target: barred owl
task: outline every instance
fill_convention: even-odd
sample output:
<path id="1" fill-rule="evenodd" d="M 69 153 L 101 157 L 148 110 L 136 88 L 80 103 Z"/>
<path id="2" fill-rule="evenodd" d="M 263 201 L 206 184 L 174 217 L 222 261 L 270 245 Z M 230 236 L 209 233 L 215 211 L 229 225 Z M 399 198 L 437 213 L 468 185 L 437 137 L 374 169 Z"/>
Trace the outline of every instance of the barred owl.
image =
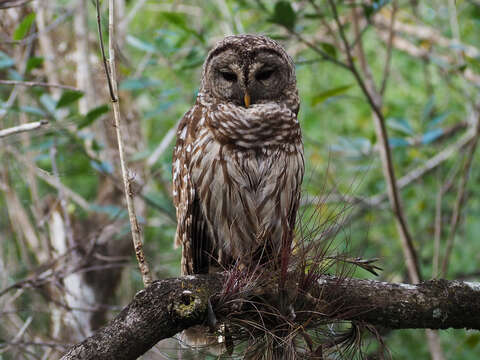
<path id="1" fill-rule="evenodd" d="M 245 266 L 277 258 L 282 249 L 290 250 L 304 170 L 303 148 L 300 129 L 297 117 L 299 103 L 294 64 L 283 48 L 275 41 L 264 36 L 252 35 L 227 36 L 215 45 L 208 55 L 204 64 L 201 84 L 195 105 L 185 114 L 179 125 L 173 159 L 173 192 L 178 224 L 175 243 L 182 246 L 182 275 L 212 272 L 231 267 L 235 263 Z"/>

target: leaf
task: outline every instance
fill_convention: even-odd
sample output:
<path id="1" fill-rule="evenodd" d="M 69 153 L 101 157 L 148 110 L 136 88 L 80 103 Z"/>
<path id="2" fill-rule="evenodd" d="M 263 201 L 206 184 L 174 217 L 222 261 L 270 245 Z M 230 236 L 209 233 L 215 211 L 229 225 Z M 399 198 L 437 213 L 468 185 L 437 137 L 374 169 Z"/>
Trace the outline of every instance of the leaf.
<path id="1" fill-rule="evenodd" d="M 183 30 L 184 31 L 193 35 L 199 39 L 203 43 L 205 43 L 205 40 L 203 36 L 189 26 L 189 21 L 187 17 L 184 13 L 174 12 L 168 12 L 164 11 L 159 14 L 168 22 L 172 25 Z"/>
<path id="2" fill-rule="evenodd" d="M 465 54 L 465 59 L 468 65 L 471 69 L 473 71 L 477 73 L 480 73 L 480 58 L 476 57 L 470 57 L 466 55 Z"/>
<path id="3" fill-rule="evenodd" d="M 28 59 L 26 67 L 26 72 L 29 72 L 34 69 L 42 66 L 44 62 L 44 58 L 42 57 L 32 57 Z"/>
<path id="4" fill-rule="evenodd" d="M 421 139 L 422 144 L 428 144 L 434 141 L 443 134 L 443 130 L 441 129 L 433 129 L 433 130 L 426 133 L 422 136 L 422 141 Z"/>
<path id="5" fill-rule="evenodd" d="M 335 88 L 330 89 L 323 92 L 314 96 L 311 103 L 313 107 L 314 106 L 334 96 L 340 95 L 344 93 L 354 86 L 354 84 L 348 84 L 350 85 L 346 85 Z"/>
<path id="6" fill-rule="evenodd" d="M 401 147 L 405 147 L 409 145 L 409 142 L 402 138 L 392 137 L 390 138 L 389 139 L 389 146 L 392 148 Z"/>
<path id="7" fill-rule="evenodd" d="M 373 14 L 374 14 L 380 10 L 381 10 L 383 6 L 387 5 L 392 0 L 373 0 L 371 4 L 367 5 L 363 5 L 364 13 L 368 20 Z"/>
<path id="8" fill-rule="evenodd" d="M 128 78 L 124 80 L 121 83 L 119 88 L 122 90 L 141 90 L 147 88 L 157 87 L 160 86 L 161 82 L 159 80 L 147 78 Z"/>
<path id="9" fill-rule="evenodd" d="M 110 110 L 109 106 L 106 104 L 99 106 L 89 111 L 82 119 L 77 126 L 78 129 L 81 129 L 91 124 L 102 115 L 106 113 Z"/>
<path id="10" fill-rule="evenodd" d="M 409 135 L 413 135 L 414 132 L 411 126 L 407 120 L 403 118 L 388 118 L 386 124 L 390 129 L 396 130 L 405 134 Z"/>
<path id="11" fill-rule="evenodd" d="M 55 114 L 56 103 L 55 101 L 49 94 L 45 93 L 43 94 L 42 94 L 40 98 L 40 102 L 47 110 L 50 114 L 54 116 Z"/>
<path id="12" fill-rule="evenodd" d="M 100 163 L 96 161 L 92 160 L 91 159 L 90 163 L 92 167 L 96 170 L 101 173 L 112 174 L 114 170 L 112 164 L 109 162 L 102 162 Z"/>
<path id="13" fill-rule="evenodd" d="M 13 40 L 22 40 L 28 33 L 34 20 L 35 20 L 36 14 L 32 12 L 25 16 L 15 30 L 13 34 Z"/>
<path id="14" fill-rule="evenodd" d="M 446 112 L 440 114 L 434 117 L 430 121 L 428 125 L 428 128 L 432 129 L 434 127 L 438 125 L 444 121 L 451 113 L 450 111 L 446 111 Z"/>
<path id="15" fill-rule="evenodd" d="M 81 98 L 84 94 L 83 92 L 77 91 L 65 91 L 61 96 L 56 105 L 57 110 L 58 109 L 64 107 L 65 107 Z"/>
<path id="16" fill-rule="evenodd" d="M 45 117 L 48 115 L 41 109 L 36 107 L 30 106 L 22 106 L 18 109 L 21 111 L 29 114 L 36 115 L 41 117 Z"/>
<path id="17" fill-rule="evenodd" d="M 372 145 L 369 139 L 361 137 L 356 138 L 352 138 L 340 137 L 337 144 L 332 145 L 332 150 L 344 153 L 345 155 L 353 157 L 359 157 L 364 155 L 370 153 L 372 149 Z"/>
<path id="18" fill-rule="evenodd" d="M 123 208 L 113 205 L 103 205 L 91 204 L 91 210 L 98 213 L 103 213 L 108 214 L 110 218 L 114 219 L 119 218 L 124 218 L 128 214 L 126 210 Z"/>
<path id="19" fill-rule="evenodd" d="M 428 100 L 423 110 L 422 115 L 422 121 L 426 121 L 432 114 L 434 110 L 436 100 L 434 95 L 432 95 Z"/>
<path id="20" fill-rule="evenodd" d="M 273 14 L 269 21 L 282 25 L 291 30 L 294 28 L 296 21 L 296 14 L 291 5 L 289 1 L 278 1 L 275 5 Z"/>
<path id="21" fill-rule="evenodd" d="M 336 49 L 332 44 L 325 42 L 321 42 L 320 45 L 323 51 L 333 58 L 337 58 L 337 53 Z"/>
<path id="22" fill-rule="evenodd" d="M 147 42 L 131 35 L 127 35 L 126 39 L 128 44 L 138 49 L 146 52 L 155 53 L 157 52 L 155 45 Z"/>
<path id="23" fill-rule="evenodd" d="M 0 52 L 0 69 L 5 68 L 7 68 L 12 66 L 15 64 L 14 60 L 9 57 L 8 55 L 1 51 Z"/>

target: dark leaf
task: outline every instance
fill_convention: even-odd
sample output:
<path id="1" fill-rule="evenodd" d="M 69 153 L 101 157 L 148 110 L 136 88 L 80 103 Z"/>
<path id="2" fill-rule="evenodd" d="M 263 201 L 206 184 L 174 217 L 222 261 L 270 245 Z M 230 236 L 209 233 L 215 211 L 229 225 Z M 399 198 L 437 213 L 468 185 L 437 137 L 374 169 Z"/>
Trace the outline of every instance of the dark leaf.
<path id="1" fill-rule="evenodd" d="M 83 92 L 77 91 L 65 91 L 60 98 L 57 103 L 56 106 L 57 110 L 59 108 L 65 107 L 76 101 L 81 98 L 84 94 Z"/>
<path id="2" fill-rule="evenodd" d="M 340 95 L 344 93 L 354 86 L 353 84 L 348 84 L 350 85 L 346 85 L 330 89 L 320 93 L 316 95 L 312 98 L 312 106 L 314 106 L 326 100 L 331 97 Z"/>
<path id="3" fill-rule="evenodd" d="M 325 42 L 321 42 L 320 45 L 323 51 L 333 58 L 337 58 L 337 53 L 336 49 L 332 44 Z"/>
<path id="4" fill-rule="evenodd" d="M 278 1 L 275 5 L 274 12 L 272 16 L 269 20 L 274 23 L 282 25 L 289 29 L 293 29 L 296 22 L 296 15 L 289 1 Z"/>
<path id="5" fill-rule="evenodd" d="M 78 129 L 81 129 L 91 124 L 102 115 L 108 112 L 109 112 L 110 107 L 106 104 L 99 106 L 89 111 L 82 119 L 78 125 Z"/>
<path id="6" fill-rule="evenodd" d="M 32 70 L 40 67 L 43 65 L 44 59 L 43 57 L 32 57 L 28 59 L 26 68 L 26 72 L 30 72 Z"/>

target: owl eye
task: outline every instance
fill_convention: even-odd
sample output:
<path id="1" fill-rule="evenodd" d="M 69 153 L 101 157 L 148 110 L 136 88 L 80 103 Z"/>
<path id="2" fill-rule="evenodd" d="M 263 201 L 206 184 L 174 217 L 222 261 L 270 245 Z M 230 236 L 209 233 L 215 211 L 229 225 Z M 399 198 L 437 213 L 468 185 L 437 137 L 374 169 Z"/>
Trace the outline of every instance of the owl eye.
<path id="1" fill-rule="evenodd" d="M 274 72 L 276 70 L 272 69 L 266 69 L 258 72 L 255 76 L 256 79 L 260 81 L 267 80 L 269 79 Z"/>
<path id="2" fill-rule="evenodd" d="M 237 75 L 235 73 L 231 72 L 221 71 L 220 73 L 221 75 L 226 81 L 231 82 L 235 82 L 237 79 Z"/>

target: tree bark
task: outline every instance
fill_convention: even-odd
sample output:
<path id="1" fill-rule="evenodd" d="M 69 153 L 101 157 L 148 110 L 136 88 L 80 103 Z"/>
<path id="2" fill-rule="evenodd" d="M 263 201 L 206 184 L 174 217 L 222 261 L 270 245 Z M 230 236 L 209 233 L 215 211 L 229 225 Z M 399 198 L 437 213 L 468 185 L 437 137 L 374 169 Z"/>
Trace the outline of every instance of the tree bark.
<path id="1" fill-rule="evenodd" d="M 480 329 L 480 283 L 440 280 L 427 281 L 416 285 L 387 283 L 377 281 L 323 276 L 307 296 L 311 302 L 312 295 L 319 301 L 330 304 L 324 312 L 333 320 L 348 320 L 359 321 L 394 329 L 417 328 L 443 329 L 450 328 L 461 328 Z M 221 291 L 225 278 L 223 274 L 189 276 L 157 281 L 137 294 L 132 302 L 111 322 L 92 336 L 71 348 L 62 358 L 63 360 L 78 359 L 134 359 L 146 352 L 160 340 L 168 338 L 193 325 L 200 325 L 204 323 L 208 312 L 208 299 Z"/>

